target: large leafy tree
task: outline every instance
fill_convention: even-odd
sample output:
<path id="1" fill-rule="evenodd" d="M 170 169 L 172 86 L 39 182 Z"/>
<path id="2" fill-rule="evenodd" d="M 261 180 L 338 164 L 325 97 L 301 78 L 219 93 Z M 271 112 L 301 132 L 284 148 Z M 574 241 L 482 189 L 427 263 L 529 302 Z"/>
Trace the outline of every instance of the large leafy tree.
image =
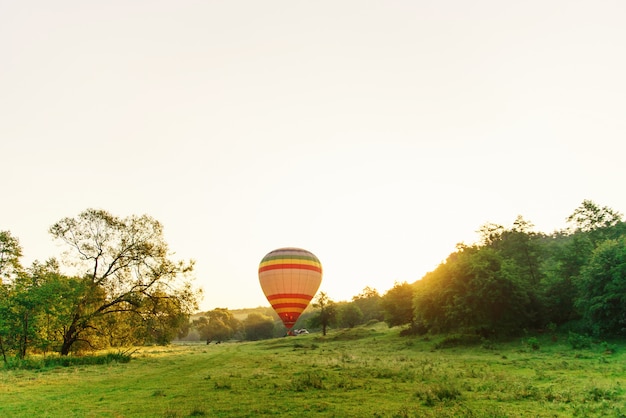
<path id="1" fill-rule="evenodd" d="M 68 245 L 66 260 L 78 270 L 80 294 L 73 305 L 71 315 L 64 327 L 60 353 L 66 356 L 78 340 L 89 344 L 93 334 L 102 328 L 102 321 L 106 317 L 131 315 L 142 319 L 144 324 L 159 318 L 164 314 L 164 309 L 170 316 L 172 308 L 183 316 L 188 315 L 196 308 L 198 292 L 193 289 L 187 276 L 193 271 L 193 261 L 171 261 L 168 246 L 164 239 L 162 224 L 146 215 L 123 218 L 117 217 L 103 210 L 88 209 L 74 218 L 64 218 L 49 228 L 53 237 Z"/>
<path id="2" fill-rule="evenodd" d="M 581 293 L 584 286 L 580 287 L 584 268 L 591 262 L 595 249 L 608 239 L 619 239 L 626 234 L 626 225 L 622 220 L 622 214 L 606 206 L 601 206 L 590 200 L 584 200 L 567 219 L 569 226 L 567 230 L 553 234 L 552 240 L 543 247 L 543 277 L 541 285 L 546 322 L 562 324 L 572 320 L 579 319 L 586 309 L 580 304 L 580 300 L 586 300 L 586 295 Z"/>
<path id="3" fill-rule="evenodd" d="M 196 319 L 193 324 L 199 333 L 202 339 L 206 340 L 208 345 L 212 340 L 219 342 L 229 340 L 242 329 L 242 324 L 227 308 L 217 308 Z"/>
<path id="4" fill-rule="evenodd" d="M 385 321 L 390 327 L 409 324 L 412 328 L 415 323 L 413 308 L 414 286 L 406 282 L 397 283 L 382 296 L 381 302 L 385 317 Z"/>
<path id="5" fill-rule="evenodd" d="M 583 269 L 579 282 L 580 294 L 577 305 L 589 325 L 597 335 L 626 336 L 626 237 L 617 240 L 606 240 L 594 251 L 590 261 Z"/>
<path id="6" fill-rule="evenodd" d="M 576 285 L 582 268 L 586 265 L 593 251 L 594 246 L 585 233 L 579 232 L 572 235 L 557 233 L 553 235 L 551 240 L 547 242 L 543 249 L 545 255 L 545 259 L 542 265 L 542 272 L 543 276 L 540 288 L 541 292 L 545 322 L 560 325 L 580 318 L 580 314 L 575 305 L 579 292 Z"/>
<path id="7" fill-rule="evenodd" d="M 359 308 L 363 315 L 362 321 L 366 322 L 372 320 L 376 320 L 380 321 L 384 320 L 384 314 L 381 303 L 382 298 L 376 289 L 366 286 L 361 293 L 352 298 L 352 302 Z"/>
<path id="8" fill-rule="evenodd" d="M 355 302 L 346 302 L 338 304 L 337 315 L 337 320 L 340 325 L 344 327 L 352 328 L 359 324 L 363 322 L 363 314 L 361 310 Z"/>
<path id="9" fill-rule="evenodd" d="M 522 280 L 515 263 L 505 260 L 495 249 L 488 247 L 466 247 L 451 255 L 444 263 L 415 284 L 415 313 L 417 319 L 424 322 L 428 328 L 438 331 L 469 330 L 486 333 L 499 332 L 507 332 L 520 329 L 532 321 L 532 311 L 530 307 L 529 286 Z"/>
<path id="10" fill-rule="evenodd" d="M 255 312 L 251 312 L 243 321 L 245 339 L 254 341 L 264 339 L 268 339 L 273 337 L 275 325 L 272 317 Z"/>

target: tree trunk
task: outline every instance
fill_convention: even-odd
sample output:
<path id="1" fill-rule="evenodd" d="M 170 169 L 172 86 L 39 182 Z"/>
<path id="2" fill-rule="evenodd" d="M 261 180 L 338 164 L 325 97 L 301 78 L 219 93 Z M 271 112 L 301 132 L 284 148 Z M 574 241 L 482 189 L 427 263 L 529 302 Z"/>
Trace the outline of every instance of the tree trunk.
<path id="1" fill-rule="evenodd" d="M 60 354 L 64 356 L 68 355 L 70 351 L 72 346 L 76 341 L 78 337 L 78 331 L 76 326 L 76 322 L 74 321 L 63 335 L 63 343 L 61 347 Z"/>
<path id="2" fill-rule="evenodd" d="M 27 348 L 28 342 L 28 327 L 29 321 L 28 314 L 25 314 L 23 320 L 23 330 L 22 341 L 20 342 L 19 353 L 19 357 L 20 359 L 24 359 L 26 355 Z"/>
<path id="3" fill-rule="evenodd" d="M 2 337 L 0 335 L 0 350 L 2 354 L 5 366 L 6 365 L 9 363 L 7 361 L 5 349 L 4 349 Z"/>

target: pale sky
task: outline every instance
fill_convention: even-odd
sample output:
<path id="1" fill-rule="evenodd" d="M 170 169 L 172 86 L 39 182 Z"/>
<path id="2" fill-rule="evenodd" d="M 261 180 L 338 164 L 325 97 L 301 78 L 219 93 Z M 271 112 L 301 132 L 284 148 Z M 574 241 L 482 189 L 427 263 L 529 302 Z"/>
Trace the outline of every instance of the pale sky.
<path id="1" fill-rule="evenodd" d="M 302 247 L 316 254 L 325 268 L 321 288 L 335 301 L 349 300 L 367 285 L 383 293 L 396 282 L 413 282 L 445 260 L 459 242 L 473 243 L 479 227 L 488 221 L 510 227 L 518 214 L 537 225 L 535 230 L 548 233 L 565 227 L 565 219 L 585 198 L 625 214 L 626 63 L 626 1 L 521 1 L 236 1 L 0 1 L 0 153 L 2 172 L 0 230 L 9 230 L 23 245 L 25 265 L 61 254 L 47 230 L 57 221 L 93 207 L 121 216 L 148 214 L 161 222 L 174 259 L 196 259 L 196 285 L 205 289 L 201 309 L 269 306 L 259 286 L 256 267 L 266 253 L 282 246 Z"/>

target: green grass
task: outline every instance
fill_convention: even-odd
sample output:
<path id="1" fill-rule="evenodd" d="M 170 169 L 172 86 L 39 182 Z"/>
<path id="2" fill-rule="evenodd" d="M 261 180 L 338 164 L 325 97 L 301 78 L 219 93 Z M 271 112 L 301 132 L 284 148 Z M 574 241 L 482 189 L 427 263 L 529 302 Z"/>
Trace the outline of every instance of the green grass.
<path id="1" fill-rule="evenodd" d="M 335 331 L 324 337 L 318 334 L 253 342 L 212 345 L 179 345 L 138 349 L 130 363 L 117 362 L 89 365 L 58 365 L 40 369 L 17 369 L 0 371 L 0 417 L 255 417 L 260 416 L 387 417 L 626 417 L 626 346 L 622 343 L 612 344 L 613 351 L 607 355 L 606 347 L 596 344 L 587 349 L 573 350 L 566 337 L 553 343 L 549 337 L 535 336 L 530 345 L 525 339 L 506 343 L 480 342 L 463 336 L 433 337 L 400 337 L 398 329 L 388 329 L 383 324 L 346 331 Z"/>

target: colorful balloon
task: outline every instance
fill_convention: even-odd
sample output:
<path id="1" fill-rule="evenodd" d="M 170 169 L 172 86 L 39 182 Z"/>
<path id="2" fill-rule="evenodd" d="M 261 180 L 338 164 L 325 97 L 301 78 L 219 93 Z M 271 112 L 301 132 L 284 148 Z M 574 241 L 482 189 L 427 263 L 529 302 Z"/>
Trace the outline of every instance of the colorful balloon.
<path id="1" fill-rule="evenodd" d="M 306 250 L 298 248 L 280 248 L 269 253 L 261 260 L 258 271 L 260 285 L 267 299 L 282 321 L 289 332 L 315 295 L 321 283 L 322 275 L 322 267 L 318 258 L 312 253 Z"/>

